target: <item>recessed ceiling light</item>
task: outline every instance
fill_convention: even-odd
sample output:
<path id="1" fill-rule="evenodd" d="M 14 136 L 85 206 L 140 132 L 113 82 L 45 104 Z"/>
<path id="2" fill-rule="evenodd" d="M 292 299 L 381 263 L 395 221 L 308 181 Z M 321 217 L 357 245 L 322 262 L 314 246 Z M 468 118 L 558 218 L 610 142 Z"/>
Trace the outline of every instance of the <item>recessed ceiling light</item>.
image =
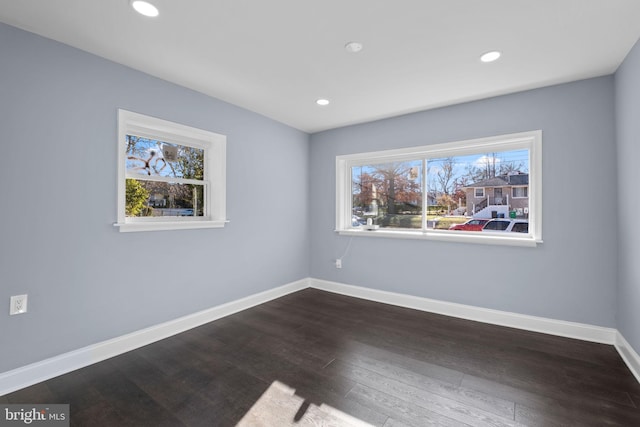
<path id="1" fill-rule="evenodd" d="M 344 46 L 346 51 L 350 53 L 355 53 L 360 52 L 363 48 L 363 47 L 362 43 L 361 43 L 353 41 L 348 43 Z"/>
<path id="2" fill-rule="evenodd" d="M 150 17 L 155 17 L 159 15 L 158 9 L 152 4 L 146 1 L 140 0 L 131 0 L 130 4 L 137 12 L 145 16 Z"/>
<path id="3" fill-rule="evenodd" d="M 501 54 L 501 52 L 497 51 L 491 51 L 484 54 L 480 57 L 480 60 L 485 63 L 492 62 L 500 58 Z"/>
<path id="4" fill-rule="evenodd" d="M 317 105 L 321 106 L 325 106 L 329 105 L 330 101 L 326 99 L 317 99 L 316 102 Z"/>

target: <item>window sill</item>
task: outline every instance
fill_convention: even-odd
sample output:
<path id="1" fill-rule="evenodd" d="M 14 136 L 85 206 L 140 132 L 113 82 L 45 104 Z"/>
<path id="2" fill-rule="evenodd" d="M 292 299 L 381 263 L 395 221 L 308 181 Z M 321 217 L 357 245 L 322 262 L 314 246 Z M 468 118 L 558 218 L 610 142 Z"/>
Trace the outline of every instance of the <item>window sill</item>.
<path id="1" fill-rule="evenodd" d="M 413 230 L 385 229 L 368 230 L 364 229 L 350 229 L 348 230 L 336 230 L 339 235 L 351 236 L 374 237 L 429 240 L 494 245 L 529 247 L 535 247 L 539 244 L 543 243 L 542 239 L 536 239 L 529 235 L 522 237 L 512 236 L 511 232 L 507 237 L 498 233 L 490 233 L 463 231 L 459 232 L 430 230 L 431 231 Z"/>
<path id="2" fill-rule="evenodd" d="M 114 223 L 113 226 L 118 227 L 120 232 L 132 232 L 155 231 L 180 230 L 194 229 L 223 228 L 225 224 L 230 221 L 224 220 L 196 220 L 192 221 L 171 221 L 155 222 L 148 221 L 142 222 L 120 223 Z"/>

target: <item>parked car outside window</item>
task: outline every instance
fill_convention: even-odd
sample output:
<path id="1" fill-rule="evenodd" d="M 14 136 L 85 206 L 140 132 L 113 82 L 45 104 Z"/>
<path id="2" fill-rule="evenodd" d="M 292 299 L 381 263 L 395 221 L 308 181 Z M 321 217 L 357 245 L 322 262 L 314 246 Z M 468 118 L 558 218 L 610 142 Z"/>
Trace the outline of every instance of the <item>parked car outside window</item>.
<path id="1" fill-rule="evenodd" d="M 528 233 L 528 222 L 515 222 L 512 227 L 511 231 L 514 232 Z"/>
<path id="2" fill-rule="evenodd" d="M 473 218 L 462 224 L 455 224 L 449 227 L 449 230 L 478 231 L 482 231 L 483 227 L 486 223 L 490 221 L 489 219 L 485 219 Z"/>
<path id="3" fill-rule="evenodd" d="M 528 220 L 508 219 L 494 219 L 487 222 L 484 226 L 482 231 L 495 232 L 509 232 L 528 233 Z"/>

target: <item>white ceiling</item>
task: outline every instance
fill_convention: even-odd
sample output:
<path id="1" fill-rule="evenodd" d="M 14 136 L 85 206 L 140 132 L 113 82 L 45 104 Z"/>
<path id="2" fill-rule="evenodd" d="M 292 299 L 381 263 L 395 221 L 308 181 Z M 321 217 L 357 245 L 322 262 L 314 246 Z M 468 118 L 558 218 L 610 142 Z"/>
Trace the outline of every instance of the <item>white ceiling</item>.
<path id="1" fill-rule="evenodd" d="M 158 18 L 146 18 L 132 11 L 127 0 L 0 0 L 0 21 L 22 28 L 229 102 L 306 131 L 311 132 L 538 87 L 613 73 L 640 36 L 640 0 L 150 0 L 161 10 Z M 501 60 L 486 65 L 478 60 L 482 53 L 497 49 L 503 52 Z M 347 53 L 343 46 L 350 41 L 362 42 L 365 48 L 357 54 Z M 314 103 L 317 98 L 331 99 L 331 105 L 321 108 Z"/>

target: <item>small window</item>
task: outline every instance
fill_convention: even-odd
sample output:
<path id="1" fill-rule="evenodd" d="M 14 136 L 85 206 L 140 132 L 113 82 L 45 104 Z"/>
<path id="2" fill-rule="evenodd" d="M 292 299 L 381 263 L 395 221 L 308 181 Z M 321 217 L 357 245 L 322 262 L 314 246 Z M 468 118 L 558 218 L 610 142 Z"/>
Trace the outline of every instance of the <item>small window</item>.
<path id="1" fill-rule="evenodd" d="M 119 183 L 118 224 L 120 231 L 142 231 L 199 228 L 215 228 L 225 226 L 225 166 L 226 136 L 119 109 L 118 169 Z"/>
<path id="2" fill-rule="evenodd" d="M 512 230 L 510 231 L 514 232 L 523 233 L 528 233 L 528 223 L 524 222 L 514 223 Z"/>
<path id="3" fill-rule="evenodd" d="M 492 231 L 503 231 L 507 229 L 509 227 L 510 223 L 509 221 L 493 220 L 494 221 L 490 221 L 484 226 L 483 230 Z"/>
<path id="4" fill-rule="evenodd" d="M 485 197 L 484 187 L 476 187 L 474 193 L 474 197 L 478 198 L 482 198 Z"/>
<path id="5" fill-rule="evenodd" d="M 513 198 L 527 198 L 528 196 L 528 187 L 513 187 L 512 190 L 512 194 Z"/>

